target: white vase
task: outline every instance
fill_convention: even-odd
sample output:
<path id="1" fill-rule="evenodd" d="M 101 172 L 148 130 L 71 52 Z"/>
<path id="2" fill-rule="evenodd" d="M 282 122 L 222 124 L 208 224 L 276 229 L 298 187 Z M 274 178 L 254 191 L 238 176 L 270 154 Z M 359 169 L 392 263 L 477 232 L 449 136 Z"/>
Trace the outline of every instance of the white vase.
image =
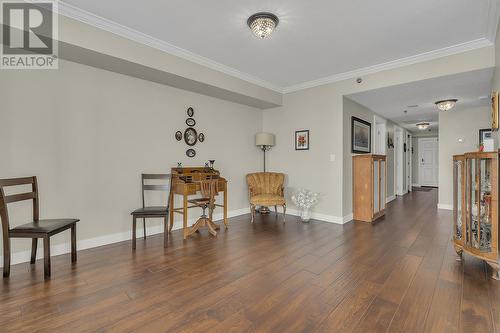
<path id="1" fill-rule="evenodd" d="M 309 222 L 309 221 L 311 217 L 311 212 L 309 208 L 302 208 L 300 212 L 300 217 L 303 223 L 304 222 Z"/>

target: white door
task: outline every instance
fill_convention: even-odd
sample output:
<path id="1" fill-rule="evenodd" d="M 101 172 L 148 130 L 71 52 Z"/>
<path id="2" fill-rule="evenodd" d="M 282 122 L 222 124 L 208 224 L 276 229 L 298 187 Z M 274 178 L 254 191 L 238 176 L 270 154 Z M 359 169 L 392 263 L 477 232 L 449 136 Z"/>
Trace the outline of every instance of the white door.
<path id="1" fill-rule="evenodd" d="M 438 186 L 438 138 L 423 138 L 419 140 L 419 180 L 421 186 Z"/>

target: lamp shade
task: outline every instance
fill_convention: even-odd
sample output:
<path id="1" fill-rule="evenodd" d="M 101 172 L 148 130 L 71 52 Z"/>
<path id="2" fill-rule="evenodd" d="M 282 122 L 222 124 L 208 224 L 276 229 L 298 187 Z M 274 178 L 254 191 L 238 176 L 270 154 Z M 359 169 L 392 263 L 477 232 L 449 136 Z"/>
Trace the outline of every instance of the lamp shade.
<path id="1" fill-rule="evenodd" d="M 275 136 L 274 134 L 261 132 L 262 133 L 257 133 L 255 137 L 255 145 L 258 146 L 274 146 L 275 144 Z"/>

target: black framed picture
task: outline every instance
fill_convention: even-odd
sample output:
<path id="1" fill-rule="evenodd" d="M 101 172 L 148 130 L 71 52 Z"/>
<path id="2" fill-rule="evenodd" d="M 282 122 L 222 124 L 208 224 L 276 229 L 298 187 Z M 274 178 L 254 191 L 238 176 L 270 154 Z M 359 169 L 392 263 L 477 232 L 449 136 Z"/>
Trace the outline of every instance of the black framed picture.
<path id="1" fill-rule="evenodd" d="M 194 113 L 194 109 L 191 107 L 190 106 L 187 110 L 187 113 L 188 117 L 193 117 Z"/>
<path id="2" fill-rule="evenodd" d="M 485 140 L 492 139 L 492 129 L 480 129 L 479 132 L 479 143 L 480 145 L 484 143 Z"/>
<path id="3" fill-rule="evenodd" d="M 203 142 L 205 139 L 204 133 L 199 133 L 198 136 L 198 141 Z"/>
<path id="4" fill-rule="evenodd" d="M 196 151 L 193 149 L 189 149 L 186 151 L 186 155 L 191 158 L 195 156 L 196 155 Z"/>
<path id="5" fill-rule="evenodd" d="M 187 118 L 185 122 L 187 126 L 191 127 L 195 126 L 196 122 L 194 118 Z"/>
<path id="6" fill-rule="evenodd" d="M 310 143 L 309 130 L 300 130 L 295 132 L 295 150 L 309 150 Z"/>
<path id="7" fill-rule="evenodd" d="M 175 134 L 175 137 L 177 141 L 181 141 L 183 136 L 181 131 L 177 131 Z"/>
<path id="8" fill-rule="evenodd" d="M 352 115 L 351 122 L 351 149 L 352 153 L 371 153 L 371 123 L 368 122 L 353 116 Z"/>
<path id="9" fill-rule="evenodd" d="M 198 139 L 197 131 L 194 128 L 190 127 L 186 129 L 184 133 L 184 140 L 186 144 L 190 146 L 194 146 L 196 143 Z"/>

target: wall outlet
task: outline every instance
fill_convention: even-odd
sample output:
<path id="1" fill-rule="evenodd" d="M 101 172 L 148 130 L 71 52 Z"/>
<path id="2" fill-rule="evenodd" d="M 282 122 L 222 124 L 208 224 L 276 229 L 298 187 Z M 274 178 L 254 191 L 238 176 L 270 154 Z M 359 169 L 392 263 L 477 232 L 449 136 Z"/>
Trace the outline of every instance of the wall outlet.
<path id="1" fill-rule="evenodd" d="M 331 162 L 335 162 L 336 158 L 336 155 L 334 154 L 330 154 L 330 160 Z"/>

